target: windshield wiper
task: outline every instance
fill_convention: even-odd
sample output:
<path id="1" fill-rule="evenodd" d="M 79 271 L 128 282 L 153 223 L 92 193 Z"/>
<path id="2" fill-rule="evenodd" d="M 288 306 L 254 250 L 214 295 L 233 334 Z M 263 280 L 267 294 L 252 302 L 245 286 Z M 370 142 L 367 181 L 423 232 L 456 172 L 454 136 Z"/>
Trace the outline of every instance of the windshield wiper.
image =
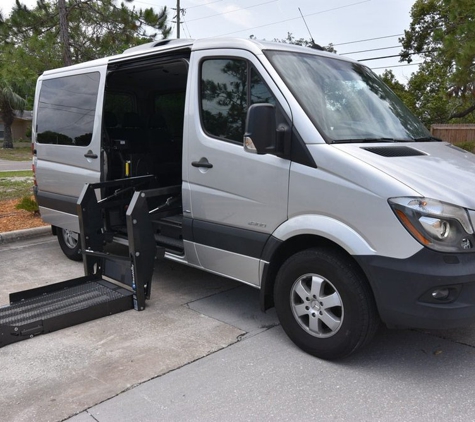
<path id="1" fill-rule="evenodd" d="M 430 136 L 425 136 L 423 137 L 413 138 L 414 141 L 419 142 L 432 142 L 434 141 L 439 142 L 443 142 L 442 139 L 436 138 L 438 137 Z"/>

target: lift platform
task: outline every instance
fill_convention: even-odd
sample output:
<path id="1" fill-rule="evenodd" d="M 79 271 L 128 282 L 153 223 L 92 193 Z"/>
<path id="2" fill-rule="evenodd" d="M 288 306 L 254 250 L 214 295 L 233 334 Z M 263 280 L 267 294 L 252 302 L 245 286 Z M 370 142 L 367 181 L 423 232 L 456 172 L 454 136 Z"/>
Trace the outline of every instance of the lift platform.
<path id="1" fill-rule="evenodd" d="M 177 201 L 181 191 L 181 186 L 153 188 L 154 180 L 153 176 L 137 177 L 85 185 L 77 204 L 81 233 L 82 250 L 85 276 L 25 291 L 10 294 L 10 304 L 0 308 L 0 347 L 36 336 L 106 316 L 132 309 L 139 311 L 145 310 L 145 300 L 150 298 L 151 283 L 157 252 L 164 252 L 157 247 L 151 221 L 151 214 L 156 218 L 165 217 L 178 213 L 181 201 Z M 117 235 L 122 235 L 128 245 L 128 251 L 124 253 L 112 253 L 108 249 Z"/>

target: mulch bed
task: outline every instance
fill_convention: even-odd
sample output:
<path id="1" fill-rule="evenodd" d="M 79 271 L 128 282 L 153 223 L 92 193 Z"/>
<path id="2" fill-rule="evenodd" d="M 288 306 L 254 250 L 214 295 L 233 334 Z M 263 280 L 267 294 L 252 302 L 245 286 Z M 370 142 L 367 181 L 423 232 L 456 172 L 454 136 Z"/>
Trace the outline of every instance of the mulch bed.
<path id="1" fill-rule="evenodd" d="M 17 210 L 15 207 L 19 202 L 18 198 L 13 200 L 6 200 L 0 201 L 0 233 L 23 229 L 45 226 L 49 224 L 44 223 L 39 215 L 35 215 L 34 213 L 23 210 Z"/>

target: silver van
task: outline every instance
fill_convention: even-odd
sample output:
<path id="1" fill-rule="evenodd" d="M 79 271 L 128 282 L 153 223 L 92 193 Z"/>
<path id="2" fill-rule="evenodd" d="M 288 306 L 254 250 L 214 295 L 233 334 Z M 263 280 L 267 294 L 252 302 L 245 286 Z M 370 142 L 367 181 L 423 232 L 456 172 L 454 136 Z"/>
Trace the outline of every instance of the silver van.
<path id="1" fill-rule="evenodd" d="M 155 238 L 166 258 L 246 283 L 260 289 L 262 310 L 275 306 L 285 332 L 301 349 L 326 360 L 346 356 L 370 341 L 381 321 L 391 327 L 452 328 L 475 322 L 475 156 L 433 137 L 399 100 L 366 66 L 337 55 L 296 46 L 239 39 L 217 39 L 160 41 L 127 50 L 123 54 L 47 72 L 38 79 L 33 120 L 34 163 L 36 178 L 36 196 L 43 220 L 51 224 L 65 254 L 74 260 L 82 257 L 76 204 L 85 184 L 152 174 L 156 187 L 181 186 L 180 213 L 152 222 Z M 116 242 L 128 242 L 120 215 L 108 228 Z"/>

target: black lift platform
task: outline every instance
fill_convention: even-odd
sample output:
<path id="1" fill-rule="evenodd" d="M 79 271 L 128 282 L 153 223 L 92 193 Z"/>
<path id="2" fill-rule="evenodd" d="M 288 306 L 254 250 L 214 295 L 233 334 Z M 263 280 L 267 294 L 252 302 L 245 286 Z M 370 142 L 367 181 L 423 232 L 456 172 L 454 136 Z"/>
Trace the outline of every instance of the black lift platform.
<path id="1" fill-rule="evenodd" d="M 10 294 L 10 305 L 0 307 L 0 347 L 32 337 L 131 309 L 142 311 L 145 307 L 145 300 L 150 297 L 151 282 L 157 250 L 150 215 L 153 214 L 165 217 L 177 212 L 177 198 L 180 194 L 180 186 L 150 189 L 155 179 L 150 176 L 139 177 L 86 185 L 78 201 L 78 213 L 81 231 L 85 276 L 42 287 Z M 107 252 L 105 248 L 121 230 L 128 240 L 128 254 L 114 254 Z"/>
<path id="2" fill-rule="evenodd" d="M 83 277 L 63 282 L 22 292 L 10 294 L 10 306 L 0 307 L 0 347 L 38 335 L 47 333 L 133 308 L 132 292 L 104 280 L 88 277 Z"/>

